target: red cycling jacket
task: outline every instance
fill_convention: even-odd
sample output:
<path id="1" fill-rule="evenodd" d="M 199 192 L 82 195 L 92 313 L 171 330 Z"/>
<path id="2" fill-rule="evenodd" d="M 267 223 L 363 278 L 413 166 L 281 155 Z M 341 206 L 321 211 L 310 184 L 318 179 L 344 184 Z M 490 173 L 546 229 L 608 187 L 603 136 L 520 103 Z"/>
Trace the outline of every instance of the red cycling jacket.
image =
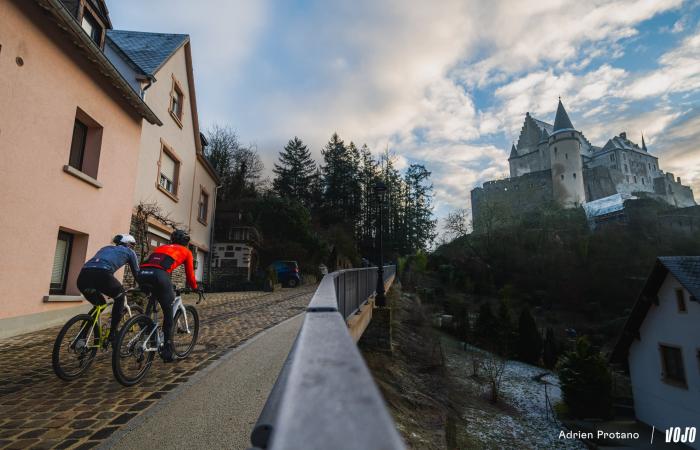
<path id="1" fill-rule="evenodd" d="M 191 251 L 186 247 L 176 244 L 166 244 L 156 248 L 146 261 L 141 266 L 142 268 L 149 267 L 154 267 L 162 269 L 170 273 L 184 262 L 185 266 L 187 282 L 191 289 L 197 289 L 197 284 L 194 271 L 193 262 L 193 257 Z"/>

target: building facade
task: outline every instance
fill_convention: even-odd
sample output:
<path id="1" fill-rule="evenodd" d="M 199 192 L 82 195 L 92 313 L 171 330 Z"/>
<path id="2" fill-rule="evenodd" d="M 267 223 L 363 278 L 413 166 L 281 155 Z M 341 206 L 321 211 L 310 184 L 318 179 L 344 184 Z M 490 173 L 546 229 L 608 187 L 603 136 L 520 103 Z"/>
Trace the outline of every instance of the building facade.
<path id="1" fill-rule="evenodd" d="M 634 400 L 634 406 L 637 419 L 651 426 L 655 426 L 660 432 L 671 427 L 696 427 L 700 420 L 700 330 L 697 326 L 700 315 L 700 256 L 682 256 L 678 257 L 660 257 L 646 283 L 641 295 L 635 304 L 612 355 L 613 362 L 626 363 L 629 370 Z M 692 448 L 700 448 L 700 442 L 690 443 Z"/>
<path id="2" fill-rule="evenodd" d="M 527 112 L 517 143 L 512 146 L 509 160 L 510 178 L 503 180 L 489 181 L 471 191 L 472 209 L 475 231 L 482 227 L 491 209 L 498 208 L 517 214 L 547 203 L 551 203 L 567 208 L 576 207 L 588 202 L 620 194 L 624 197 L 641 196 L 655 198 L 677 207 L 695 206 L 693 191 L 671 173 L 665 173 L 660 169 L 657 157 L 649 153 L 643 137 L 641 146 L 631 141 L 624 132 L 610 139 L 601 147 L 592 145 L 581 131 L 575 129 L 560 99 L 553 125 L 535 118 Z"/>
<path id="3" fill-rule="evenodd" d="M 144 245 L 138 247 L 143 257 L 154 247 L 167 243 L 174 227 L 187 229 L 192 237 L 190 247 L 195 259 L 195 274 L 198 281 L 206 281 L 213 226 L 213 217 L 218 177 L 204 156 L 203 141 L 199 127 L 189 35 L 109 30 L 106 34 L 106 54 L 150 108 L 163 118 L 163 125 L 159 127 L 144 123 L 142 127 L 138 165 L 133 201 L 132 232 Z M 173 275 L 176 284 L 184 284 L 184 268 L 178 268 Z M 145 206 L 155 213 L 147 217 L 139 213 Z"/>
<path id="4" fill-rule="evenodd" d="M 29 331 L 60 323 L 87 306 L 77 290 L 76 279 L 84 260 L 110 241 L 116 233 L 128 229 L 136 182 L 142 124 L 156 127 L 162 122 L 134 91 L 103 54 L 105 31 L 111 26 L 104 2 L 76 0 L 64 4 L 56 0 L 17 1 L 0 1 L 0 96 L 4 105 L 0 109 L 0 202 L 3 212 L 0 216 L 0 243 L 9 260 L 0 271 L 0 337 Z"/>

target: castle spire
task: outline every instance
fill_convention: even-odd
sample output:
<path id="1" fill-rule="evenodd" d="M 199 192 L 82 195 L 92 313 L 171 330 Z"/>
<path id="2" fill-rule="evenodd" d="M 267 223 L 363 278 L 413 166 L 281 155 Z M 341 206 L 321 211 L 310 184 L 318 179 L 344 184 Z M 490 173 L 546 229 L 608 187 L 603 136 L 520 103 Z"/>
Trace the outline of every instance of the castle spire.
<path id="1" fill-rule="evenodd" d="M 509 159 L 510 159 L 514 158 L 518 156 L 516 148 L 514 143 L 513 142 L 510 155 Z"/>
<path id="2" fill-rule="evenodd" d="M 642 150 L 646 152 L 648 152 L 645 142 L 644 137 L 642 132 Z"/>
<path id="3" fill-rule="evenodd" d="M 572 129 L 574 128 L 564 107 L 561 101 L 561 98 L 559 98 L 559 101 L 555 119 L 553 129 L 555 132 L 559 130 L 566 129 Z"/>

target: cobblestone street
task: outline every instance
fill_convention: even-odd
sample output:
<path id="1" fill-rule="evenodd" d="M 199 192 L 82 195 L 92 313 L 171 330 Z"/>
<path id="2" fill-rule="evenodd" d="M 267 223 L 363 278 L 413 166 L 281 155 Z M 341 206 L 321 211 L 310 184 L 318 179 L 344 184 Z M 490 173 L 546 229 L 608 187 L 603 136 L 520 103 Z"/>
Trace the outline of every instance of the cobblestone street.
<path id="1" fill-rule="evenodd" d="M 75 381 L 68 383 L 57 378 L 51 367 L 51 353 L 54 340 L 60 327 L 45 330 L 0 341 L 0 448 L 61 448 L 82 449 L 94 447 L 132 419 L 145 411 L 194 374 L 253 336 L 303 311 L 315 290 L 315 286 L 305 286 L 297 289 L 283 289 L 272 293 L 258 292 L 226 293 L 209 294 L 206 301 L 197 306 L 201 320 L 200 333 L 197 346 L 189 357 L 172 364 L 164 364 L 157 356 L 145 380 L 136 386 L 127 389 L 116 382 L 111 374 L 111 352 L 100 352 L 86 375 Z M 194 296 L 185 296 L 186 303 L 194 302 Z"/>

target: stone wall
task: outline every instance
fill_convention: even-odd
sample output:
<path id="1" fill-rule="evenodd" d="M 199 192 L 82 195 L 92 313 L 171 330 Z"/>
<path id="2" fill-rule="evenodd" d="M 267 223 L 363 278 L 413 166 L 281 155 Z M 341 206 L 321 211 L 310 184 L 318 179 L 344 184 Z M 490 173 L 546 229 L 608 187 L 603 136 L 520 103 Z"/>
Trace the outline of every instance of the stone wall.
<path id="1" fill-rule="evenodd" d="M 496 225 L 500 222 L 505 223 L 514 217 L 542 206 L 551 203 L 553 198 L 552 187 L 551 170 L 534 172 L 518 177 L 486 182 L 483 186 L 473 189 L 471 193 L 471 204 L 474 232 L 481 232 L 491 224 Z"/>

